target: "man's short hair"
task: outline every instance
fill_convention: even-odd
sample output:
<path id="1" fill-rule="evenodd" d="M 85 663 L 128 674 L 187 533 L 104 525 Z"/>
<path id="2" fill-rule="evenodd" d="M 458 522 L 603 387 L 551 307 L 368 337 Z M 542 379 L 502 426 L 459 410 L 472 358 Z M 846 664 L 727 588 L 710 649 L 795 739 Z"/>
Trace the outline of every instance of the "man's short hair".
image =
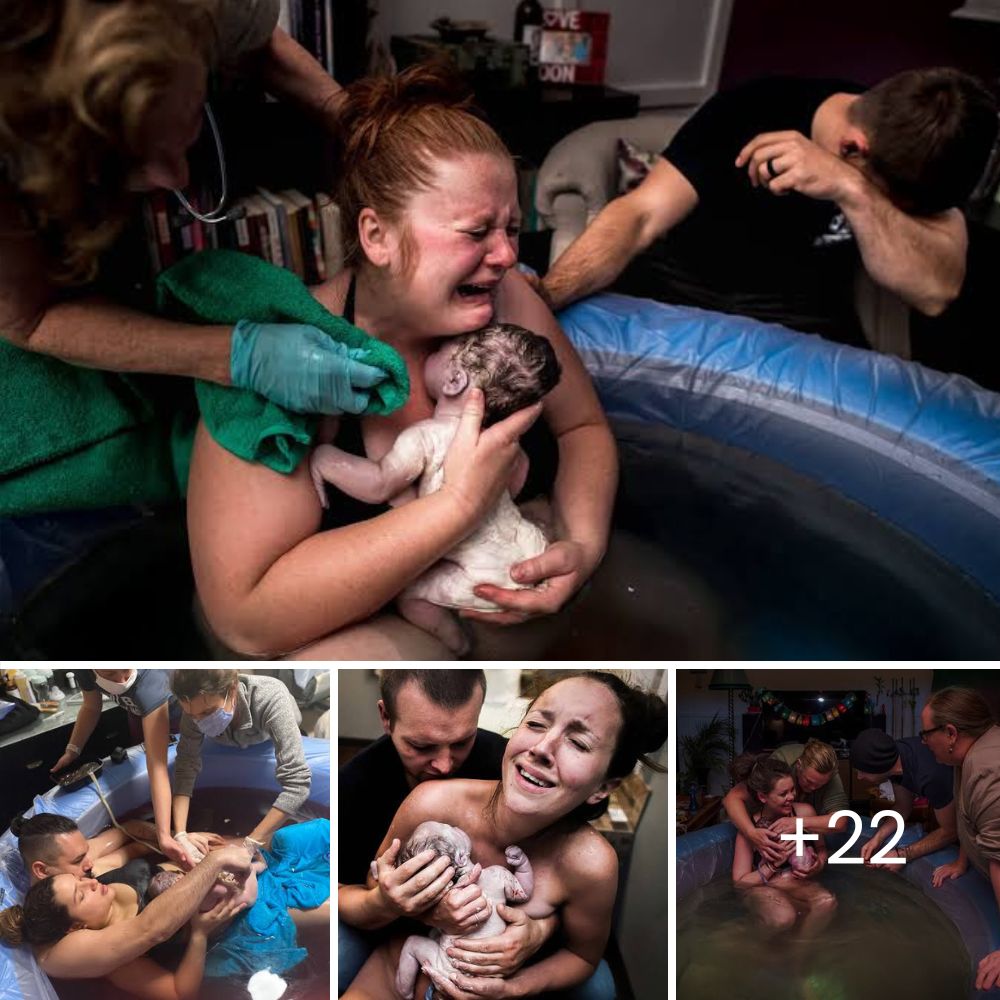
<path id="1" fill-rule="evenodd" d="M 56 856 L 54 838 L 61 834 L 77 832 L 79 828 L 75 822 L 66 817 L 55 814 L 42 813 L 28 818 L 16 817 L 10 825 L 11 832 L 18 838 L 18 848 L 26 868 L 36 861 L 40 860 L 48 864 L 53 862 Z"/>
<path id="2" fill-rule="evenodd" d="M 829 774 L 837 769 L 838 765 L 835 751 L 828 744 L 811 737 L 805 744 L 803 751 L 798 760 L 802 767 L 809 767 L 821 774 Z"/>
<path id="3" fill-rule="evenodd" d="M 396 696 L 403 685 L 409 682 L 415 682 L 427 698 L 435 704 L 444 708 L 457 708 L 466 705 L 478 687 L 485 697 L 486 681 L 484 670 L 470 669 L 412 669 L 386 669 L 381 672 L 380 679 L 381 697 L 390 722 L 394 721 Z"/>
<path id="4" fill-rule="evenodd" d="M 850 107 L 849 120 L 864 131 L 869 143 L 868 164 L 903 210 L 919 215 L 934 214 L 965 203 L 985 170 L 997 135 L 997 105 L 994 95 L 976 78 L 950 67 L 908 70 L 888 78 L 862 94 Z"/>

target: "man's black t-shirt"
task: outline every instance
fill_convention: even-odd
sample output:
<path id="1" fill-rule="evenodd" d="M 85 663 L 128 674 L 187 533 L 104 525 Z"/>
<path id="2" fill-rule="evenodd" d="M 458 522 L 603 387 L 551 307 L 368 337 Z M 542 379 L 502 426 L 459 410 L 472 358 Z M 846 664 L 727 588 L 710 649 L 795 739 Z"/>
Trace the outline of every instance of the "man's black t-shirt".
<path id="1" fill-rule="evenodd" d="M 383 736 L 340 769 L 338 778 L 339 817 L 338 883 L 350 885 L 365 884 L 369 868 L 396 812 L 410 791 L 399 755 L 388 736 Z M 495 733 L 479 729 L 469 757 L 452 777 L 471 779 L 499 779 L 501 771 L 501 763 L 507 740 Z"/>
<path id="2" fill-rule="evenodd" d="M 857 93 L 864 89 L 847 81 L 768 78 L 715 95 L 684 124 L 662 154 L 696 189 L 700 200 L 692 213 L 635 260 L 615 285 L 616 289 L 681 304 L 748 315 L 844 341 L 863 343 L 853 309 L 852 283 L 858 256 L 852 233 L 836 203 L 794 193 L 776 197 L 764 186 L 752 187 L 746 167 L 736 168 L 736 157 L 749 140 L 764 132 L 797 131 L 809 139 L 815 110 L 829 97 L 838 92 Z"/>
<path id="3" fill-rule="evenodd" d="M 895 740 L 904 773 L 892 777 L 892 782 L 901 785 L 916 796 L 927 797 L 932 808 L 941 809 L 950 804 L 954 796 L 954 769 L 936 761 L 932 752 L 917 736 Z"/>

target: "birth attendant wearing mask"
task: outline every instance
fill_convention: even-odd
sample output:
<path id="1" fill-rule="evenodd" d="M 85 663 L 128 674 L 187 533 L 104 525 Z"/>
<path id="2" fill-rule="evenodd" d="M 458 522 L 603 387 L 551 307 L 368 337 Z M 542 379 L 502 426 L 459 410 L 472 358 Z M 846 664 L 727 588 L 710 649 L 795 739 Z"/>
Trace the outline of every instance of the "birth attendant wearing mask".
<path id="1" fill-rule="evenodd" d="M 127 670 L 81 670 L 78 675 L 84 699 L 65 751 L 50 771 L 57 772 L 74 764 L 81 754 L 101 718 L 103 697 L 109 696 L 131 715 L 141 720 L 142 737 L 145 748 L 155 826 L 155 835 L 161 852 L 186 870 L 193 866 L 192 849 L 171 835 L 171 791 L 167 760 L 167 751 L 170 727 L 170 693 L 167 671 L 151 669 Z M 117 846 L 126 846 L 124 834 L 122 844 Z"/>
<path id="2" fill-rule="evenodd" d="M 186 831 L 191 795 L 201 767 L 202 744 L 206 737 L 222 745 L 241 749 L 270 740 L 273 744 L 276 761 L 275 777 L 282 790 L 269 810 L 249 836 L 265 847 L 269 845 L 271 837 L 306 801 L 310 788 L 311 775 L 304 755 L 299 727 L 301 716 L 294 700 L 284 684 L 272 677 L 218 669 L 192 669 L 172 671 L 170 686 L 183 711 L 178 749 L 175 761 L 173 811 L 175 837 L 189 847 L 194 834 L 189 839 Z"/>

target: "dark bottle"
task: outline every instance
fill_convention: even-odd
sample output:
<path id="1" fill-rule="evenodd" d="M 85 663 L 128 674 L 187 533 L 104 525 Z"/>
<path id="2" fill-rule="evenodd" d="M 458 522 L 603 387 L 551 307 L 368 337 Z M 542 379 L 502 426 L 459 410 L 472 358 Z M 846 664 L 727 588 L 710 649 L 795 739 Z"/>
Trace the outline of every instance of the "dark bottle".
<path id="1" fill-rule="evenodd" d="M 529 48 L 529 61 L 532 66 L 538 66 L 543 20 L 543 9 L 539 0 L 520 0 L 515 11 L 514 34 L 514 41 L 526 44 Z"/>

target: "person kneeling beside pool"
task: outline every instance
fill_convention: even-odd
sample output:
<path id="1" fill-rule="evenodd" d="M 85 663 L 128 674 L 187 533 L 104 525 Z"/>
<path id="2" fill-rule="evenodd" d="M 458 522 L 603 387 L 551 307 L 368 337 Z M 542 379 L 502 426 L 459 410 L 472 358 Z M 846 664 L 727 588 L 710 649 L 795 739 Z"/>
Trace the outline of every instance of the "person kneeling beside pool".
<path id="1" fill-rule="evenodd" d="M 560 365 L 549 341 L 514 324 L 498 322 L 472 334 L 449 339 L 427 359 L 424 367 L 426 390 L 436 402 L 433 416 L 407 427 L 397 438 L 389 452 L 378 461 L 350 454 L 329 444 L 319 445 L 311 458 L 311 474 L 323 505 L 328 506 L 325 485 L 329 482 L 348 495 L 370 503 L 392 502 L 393 507 L 440 490 L 444 480 L 444 460 L 459 426 L 470 391 L 477 387 L 484 392 L 486 426 L 541 400 L 560 381 Z M 475 594 L 479 584 L 519 588 L 510 571 L 513 565 L 541 554 L 549 544 L 543 529 L 522 515 L 512 498 L 524 484 L 527 458 L 523 454 L 510 486 L 469 536 L 404 590 L 396 602 L 402 617 L 435 636 L 457 654 L 466 653 L 469 643 L 459 624 L 444 608 L 467 608 L 483 611 L 502 611 L 498 605 Z M 419 479 L 416 491 L 407 488 Z"/>

